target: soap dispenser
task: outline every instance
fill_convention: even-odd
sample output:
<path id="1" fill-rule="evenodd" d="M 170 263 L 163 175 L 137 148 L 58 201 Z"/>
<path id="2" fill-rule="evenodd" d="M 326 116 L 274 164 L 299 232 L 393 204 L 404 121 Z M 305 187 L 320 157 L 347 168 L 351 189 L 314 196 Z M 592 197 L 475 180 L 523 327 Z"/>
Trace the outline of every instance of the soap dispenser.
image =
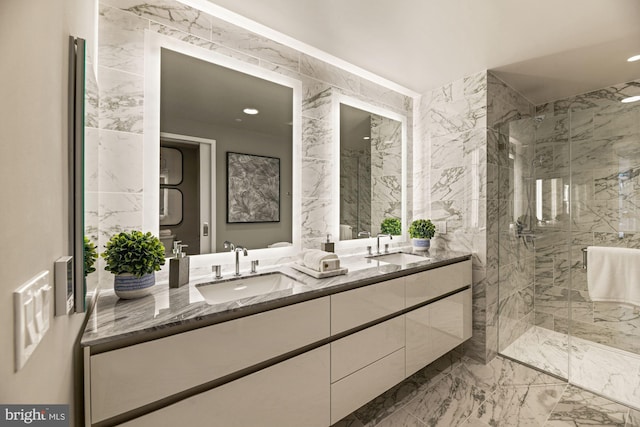
<path id="1" fill-rule="evenodd" d="M 189 281 L 189 259 L 183 251 L 189 245 L 182 245 L 180 241 L 175 241 L 172 252 L 175 257 L 170 259 L 169 268 L 169 288 L 178 288 L 188 283 Z"/>
<path id="2" fill-rule="evenodd" d="M 327 234 L 326 241 L 327 242 L 321 243 L 321 250 L 328 252 L 334 252 L 335 250 L 334 242 L 331 242 L 331 234 Z"/>

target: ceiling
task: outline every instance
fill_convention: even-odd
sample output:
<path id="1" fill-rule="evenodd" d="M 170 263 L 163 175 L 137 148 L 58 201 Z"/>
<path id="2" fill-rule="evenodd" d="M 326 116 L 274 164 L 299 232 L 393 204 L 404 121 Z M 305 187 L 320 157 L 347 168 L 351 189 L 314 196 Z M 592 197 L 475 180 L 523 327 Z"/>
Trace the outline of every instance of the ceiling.
<path id="1" fill-rule="evenodd" d="M 640 78 L 640 62 L 627 63 L 625 59 L 640 52 L 640 0 L 488 0 L 217 0 L 209 0 L 220 6 L 419 93 L 480 71 L 490 69 L 530 100 L 537 104 Z"/>

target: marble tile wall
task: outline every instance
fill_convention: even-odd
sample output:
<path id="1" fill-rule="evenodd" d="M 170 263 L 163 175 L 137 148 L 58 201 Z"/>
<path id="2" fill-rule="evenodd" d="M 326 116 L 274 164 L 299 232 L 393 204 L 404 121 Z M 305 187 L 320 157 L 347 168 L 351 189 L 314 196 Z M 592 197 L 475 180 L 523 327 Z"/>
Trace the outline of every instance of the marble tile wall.
<path id="1" fill-rule="evenodd" d="M 387 217 L 401 218 L 402 175 L 401 170 L 402 158 L 401 154 L 402 132 L 401 122 L 376 115 L 371 115 L 371 229 L 372 236 L 380 233 L 380 224 Z"/>
<path id="2" fill-rule="evenodd" d="M 371 230 L 371 216 L 372 212 L 371 207 L 372 203 L 371 194 L 372 187 L 371 178 L 371 147 L 363 145 L 360 150 L 348 149 L 341 145 L 340 170 L 341 168 L 340 186 L 341 201 L 340 208 L 340 224 L 345 225 L 350 225 L 352 228 L 352 234 L 349 238 L 357 238 L 357 233 L 362 230 Z"/>
<path id="3" fill-rule="evenodd" d="M 622 98 L 640 93 L 640 81 L 636 80 L 539 106 L 536 113 L 545 117 L 536 130 L 536 156 L 545 160 L 537 167 L 536 176 L 545 181 L 556 179 L 555 188 L 556 195 L 560 185 L 570 185 L 572 210 L 570 219 L 565 209 L 558 210 L 555 216 L 546 208 L 542 210 L 549 223 L 540 229 L 544 244 L 537 246 L 536 257 L 535 322 L 539 325 L 560 332 L 567 332 L 571 315 L 571 333 L 582 338 L 636 353 L 640 352 L 640 315 L 637 309 L 617 304 L 592 302 L 589 297 L 585 272 L 582 268 L 582 247 L 592 245 L 640 248 L 640 184 L 640 105 L 619 103 Z M 545 182 L 542 201 L 552 206 L 554 186 Z"/>
<path id="4" fill-rule="evenodd" d="M 432 242 L 433 247 L 473 252 L 473 336 L 464 350 L 473 357 L 483 361 L 492 358 L 497 348 L 496 316 L 497 308 L 497 272 L 491 264 L 498 261 L 491 259 L 493 251 L 488 247 L 487 203 L 488 199 L 487 154 L 487 72 L 483 71 L 423 94 L 420 106 L 419 135 L 414 153 L 414 182 L 415 200 L 414 218 L 429 218 L 433 221 L 447 221 L 447 234 L 437 233 Z M 495 299 L 491 302 L 492 295 L 486 296 L 489 288 L 496 291 Z"/>
<path id="5" fill-rule="evenodd" d="M 533 326 L 534 262 L 533 243 L 517 237 L 515 233 L 517 221 L 523 222 L 523 230 L 530 229 L 531 206 L 529 202 L 531 193 L 531 180 L 530 167 L 534 141 L 530 127 L 531 117 L 535 110 L 531 103 L 493 74 L 488 73 L 488 120 L 487 139 L 488 203 L 491 207 L 488 211 L 488 218 L 498 218 L 490 222 L 487 233 L 489 260 L 493 277 L 497 277 L 487 291 L 488 313 L 497 313 L 498 318 L 497 343 L 500 352 Z"/>
<path id="6" fill-rule="evenodd" d="M 144 59 L 144 31 L 153 31 L 301 80 L 303 89 L 302 118 L 303 157 L 302 162 L 302 246 L 317 248 L 331 228 L 332 201 L 330 178 L 333 158 L 332 147 L 331 97 L 334 92 L 345 94 L 407 116 L 408 120 L 408 152 L 412 153 L 413 99 L 373 83 L 334 66 L 173 0 L 101 0 L 99 14 L 99 133 L 101 150 L 105 153 L 100 161 L 99 175 L 105 179 L 98 192 L 99 204 L 99 241 L 102 246 L 110 236 L 122 230 L 140 228 L 142 223 L 142 194 L 139 174 L 132 165 L 142 166 Z M 409 212 L 413 203 L 409 185 Z M 410 163 L 408 172 L 411 177 L 413 165 Z"/>
<path id="7" fill-rule="evenodd" d="M 84 220 L 85 236 L 97 246 L 99 242 L 99 165 L 100 153 L 98 124 L 99 120 L 99 92 L 94 63 L 93 55 L 88 54 L 85 66 L 85 99 L 84 164 L 85 183 L 84 190 Z M 98 285 L 103 259 L 98 259 L 95 265 L 96 271 L 86 276 L 86 284 L 89 291 L 96 289 Z"/>

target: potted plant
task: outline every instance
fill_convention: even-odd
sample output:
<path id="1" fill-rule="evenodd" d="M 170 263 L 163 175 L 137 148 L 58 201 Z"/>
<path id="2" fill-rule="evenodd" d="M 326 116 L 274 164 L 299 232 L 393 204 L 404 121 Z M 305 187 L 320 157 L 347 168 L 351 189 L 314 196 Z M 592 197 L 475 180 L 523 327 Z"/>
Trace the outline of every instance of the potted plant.
<path id="1" fill-rule="evenodd" d="M 409 234 L 412 239 L 413 250 L 420 251 L 428 250 L 430 246 L 430 240 L 434 235 L 436 230 L 434 224 L 428 219 L 417 219 L 412 222 L 409 228 Z"/>
<path id="2" fill-rule="evenodd" d="M 101 255 L 106 261 L 105 270 L 114 274 L 114 287 L 116 295 L 121 298 L 126 299 L 138 298 L 151 293 L 151 288 L 155 283 L 155 271 L 160 271 L 160 266 L 165 263 L 165 250 L 160 240 L 149 232 L 145 233 L 136 230 L 129 232 L 122 232 L 111 237 L 106 246 L 106 250 Z"/>
<path id="3" fill-rule="evenodd" d="M 387 217 L 381 222 L 380 229 L 382 233 L 393 235 L 401 235 L 401 223 L 400 219 L 392 217 Z"/>
<path id="4" fill-rule="evenodd" d="M 84 244 L 83 257 L 84 265 L 83 269 L 84 273 L 84 277 L 93 272 L 97 270 L 94 265 L 98 257 L 97 249 L 94 243 L 86 236 L 84 236 Z"/>

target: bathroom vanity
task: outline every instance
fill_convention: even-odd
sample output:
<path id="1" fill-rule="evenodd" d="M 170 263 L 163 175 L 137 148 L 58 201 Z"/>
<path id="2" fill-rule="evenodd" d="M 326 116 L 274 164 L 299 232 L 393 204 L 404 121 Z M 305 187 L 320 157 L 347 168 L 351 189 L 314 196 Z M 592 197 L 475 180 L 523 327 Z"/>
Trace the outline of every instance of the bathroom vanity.
<path id="1" fill-rule="evenodd" d="M 360 256 L 343 257 L 343 265 L 351 268 L 349 274 L 326 279 L 314 279 L 285 266 L 273 270 L 295 281 L 295 285 L 256 296 L 214 304 L 198 289 L 197 281 L 179 289 L 170 289 L 165 285 L 157 284 L 154 294 L 140 300 L 119 301 L 109 291 L 100 296 L 82 340 L 85 365 L 86 425 L 156 426 L 161 425 L 218 426 L 329 426 L 471 337 L 471 260 L 468 254 L 442 253 L 416 262 L 399 261 L 395 264 Z M 220 285 L 225 282 L 215 282 L 199 288 Z"/>

